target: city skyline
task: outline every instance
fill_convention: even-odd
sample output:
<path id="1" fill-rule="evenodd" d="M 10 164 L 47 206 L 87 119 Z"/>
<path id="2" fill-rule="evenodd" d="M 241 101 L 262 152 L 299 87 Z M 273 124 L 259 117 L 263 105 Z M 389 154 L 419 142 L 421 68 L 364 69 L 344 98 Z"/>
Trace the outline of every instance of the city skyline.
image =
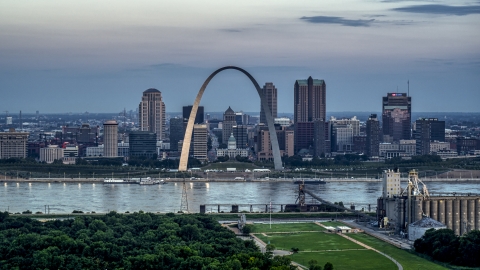
<path id="1" fill-rule="evenodd" d="M 480 50 L 480 35 L 476 28 L 480 20 L 480 6 L 477 2 L 439 1 L 434 3 L 427 1 L 307 1 L 301 4 L 285 1 L 243 1 L 238 3 L 181 1 L 173 3 L 147 1 L 140 3 L 106 1 L 102 3 L 91 2 L 63 3 L 44 0 L 27 3 L 4 1 L 0 4 L 0 57 L 0 89 L 2 93 L 0 108 L 10 111 L 40 112 L 110 112 L 135 107 L 136 96 L 145 89 L 155 88 L 161 91 L 167 107 L 174 108 L 191 104 L 198 90 L 206 78 L 213 70 L 226 65 L 235 65 L 247 70 L 262 84 L 272 82 L 278 90 L 278 114 L 293 112 L 293 81 L 310 76 L 325 80 L 329 85 L 327 111 L 381 111 L 380 97 L 390 92 L 408 92 L 407 81 L 410 81 L 410 94 L 415 100 L 413 111 L 480 112 L 475 102 L 480 99 Z M 257 111 L 260 106 L 258 99 L 244 97 L 241 93 L 250 89 L 256 91 L 245 78 L 234 72 L 226 72 L 212 80 L 202 105 L 213 111 L 221 111 L 225 108 L 215 100 L 235 100 L 237 104 L 230 104 L 247 111 Z"/>

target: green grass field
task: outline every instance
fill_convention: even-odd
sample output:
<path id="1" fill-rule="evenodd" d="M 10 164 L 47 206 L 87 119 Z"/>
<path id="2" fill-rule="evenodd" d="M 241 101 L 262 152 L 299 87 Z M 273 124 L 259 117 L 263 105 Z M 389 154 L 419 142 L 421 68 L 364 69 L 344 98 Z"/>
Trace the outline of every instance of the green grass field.
<path id="1" fill-rule="evenodd" d="M 309 260 L 317 260 L 322 267 L 326 262 L 331 262 L 336 270 L 349 269 L 397 269 L 396 265 L 391 261 L 379 253 L 364 248 L 338 235 L 329 233 L 325 233 L 324 229 L 313 223 L 287 223 L 283 224 L 272 224 L 272 229 L 269 228 L 269 224 L 254 224 L 253 230 L 256 236 L 266 243 L 270 243 L 276 246 L 277 249 L 290 250 L 294 247 L 299 249 L 298 253 L 291 255 L 292 260 L 307 267 Z M 362 233 L 356 234 L 352 232 L 349 236 L 376 249 L 389 255 L 399 262 L 405 270 L 410 269 L 429 269 L 433 270 L 446 268 L 418 256 L 405 250 L 398 249 L 398 248 L 380 240 Z M 329 226 L 340 226 L 344 224 L 337 222 L 325 222 L 324 225 Z M 321 229 L 316 232 L 307 232 L 312 230 L 312 226 L 316 226 Z M 293 232 L 291 233 L 278 233 L 280 232 Z"/>
<path id="2" fill-rule="evenodd" d="M 398 248 L 378 239 L 362 233 L 360 234 L 349 234 L 349 236 L 376 249 L 389 255 L 399 262 L 406 269 L 427 269 L 431 270 L 440 269 L 449 269 L 434 263 L 409 252 Z"/>
<path id="3" fill-rule="evenodd" d="M 303 233 L 275 233 L 271 234 L 267 233 L 267 237 L 262 234 L 254 234 L 267 244 L 269 240 L 270 243 L 275 245 L 277 249 L 289 250 L 293 247 L 299 248 L 301 252 L 304 251 L 317 251 L 332 250 L 355 249 L 366 249 L 338 235 L 321 232 L 312 233 L 310 232 L 305 232 Z"/>
<path id="4" fill-rule="evenodd" d="M 326 230 L 322 227 L 316 224 L 312 223 L 288 223 L 276 224 L 272 224 L 270 230 L 270 224 L 264 223 L 265 224 L 260 224 L 256 223 L 258 224 L 254 224 L 253 231 L 253 233 L 259 233 L 266 232 L 264 233 L 273 232 L 285 232 L 308 231 L 324 231 Z"/>
<path id="5" fill-rule="evenodd" d="M 291 255 L 292 260 L 304 266 L 308 266 L 309 260 L 317 260 L 322 267 L 323 268 L 324 263 L 329 262 L 333 264 L 335 270 L 368 270 L 372 269 L 379 270 L 393 270 L 398 269 L 394 263 L 385 257 L 371 250 L 365 250 L 351 251 L 348 250 L 344 251 L 312 252 L 301 252 Z"/>

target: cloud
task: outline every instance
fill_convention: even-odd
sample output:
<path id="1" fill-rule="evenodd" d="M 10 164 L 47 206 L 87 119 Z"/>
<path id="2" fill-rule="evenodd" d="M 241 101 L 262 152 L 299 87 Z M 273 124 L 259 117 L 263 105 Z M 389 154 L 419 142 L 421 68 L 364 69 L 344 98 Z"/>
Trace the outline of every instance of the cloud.
<path id="1" fill-rule="evenodd" d="M 431 0 L 421 0 L 417 1 L 413 0 L 382 0 L 381 2 L 387 3 L 402 2 L 437 2 L 439 1 Z"/>
<path id="2" fill-rule="evenodd" d="M 323 24 L 339 24 L 344 26 L 363 27 L 369 27 L 371 23 L 375 21 L 374 19 L 368 20 L 355 20 L 345 19 L 341 17 L 321 16 L 304 17 L 306 16 L 299 18 L 302 20 L 304 20 L 310 23 Z"/>
<path id="3" fill-rule="evenodd" d="M 455 15 L 460 16 L 474 14 L 480 14 L 480 5 L 464 6 L 459 6 L 437 5 L 418 5 L 414 6 L 395 8 L 391 10 L 403 12 L 418 13 L 427 14 L 448 15 Z"/>
<path id="4" fill-rule="evenodd" d="M 221 31 L 233 33 L 238 33 L 243 31 L 241 29 L 237 29 L 231 28 L 229 29 L 220 29 Z"/>

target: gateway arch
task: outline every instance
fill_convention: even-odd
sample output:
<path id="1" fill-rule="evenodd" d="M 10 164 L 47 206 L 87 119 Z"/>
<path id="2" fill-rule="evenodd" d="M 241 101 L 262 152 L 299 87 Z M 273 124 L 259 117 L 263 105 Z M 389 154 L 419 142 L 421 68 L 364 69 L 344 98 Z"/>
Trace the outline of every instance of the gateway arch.
<path id="1" fill-rule="evenodd" d="M 267 122 L 273 154 L 275 169 L 280 170 L 282 169 L 282 165 L 278 141 L 274 125 L 274 121 L 268 103 L 261 90 L 257 82 L 248 72 L 241 68 L 234 66 L 225 66 L 214 71 L 205 81 L 199 91 L 195 100 L 189 117 L 183 142 L 179 167 L 178 171 L 187 171 L 187 166 L 190 146 L 191 142 L 194 123 L 200 101 L 205 90 L 210 81 L 219 73 L 224 70 L 231 69 L 240 71 L 249 78 L 255 87 L 260 97 L 261 103 L 265 110 L 265 114 Z"/>

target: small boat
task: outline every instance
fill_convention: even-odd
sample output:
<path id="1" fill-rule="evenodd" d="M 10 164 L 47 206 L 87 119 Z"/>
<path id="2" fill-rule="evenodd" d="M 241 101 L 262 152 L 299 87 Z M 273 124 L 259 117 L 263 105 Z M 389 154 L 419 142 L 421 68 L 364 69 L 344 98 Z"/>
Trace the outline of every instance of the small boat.
<path id="1" fill-rule="evenodd" d="M 106 184 L 129 184 L 134 183 L 136 182 L 122 179 L 106 178 L 108 179 L 104 179 L 103 183 Z"/>
<path id="2" fill-rule="evenodd" d="M 163 180 L 153 180 L 149 177 L 145 178 L 142 178 L 139 183 L 141 185 L 155 185 L 162 184 Z"/>
<path id="3" fill-rule="evenodd" d="M 307 184 L 311 185 L 326 184 L 326 182 L 324 180 L 320 179 L 309 179 L 305 180 L 297 180 L 292 183 L 297 184 Z"/>

